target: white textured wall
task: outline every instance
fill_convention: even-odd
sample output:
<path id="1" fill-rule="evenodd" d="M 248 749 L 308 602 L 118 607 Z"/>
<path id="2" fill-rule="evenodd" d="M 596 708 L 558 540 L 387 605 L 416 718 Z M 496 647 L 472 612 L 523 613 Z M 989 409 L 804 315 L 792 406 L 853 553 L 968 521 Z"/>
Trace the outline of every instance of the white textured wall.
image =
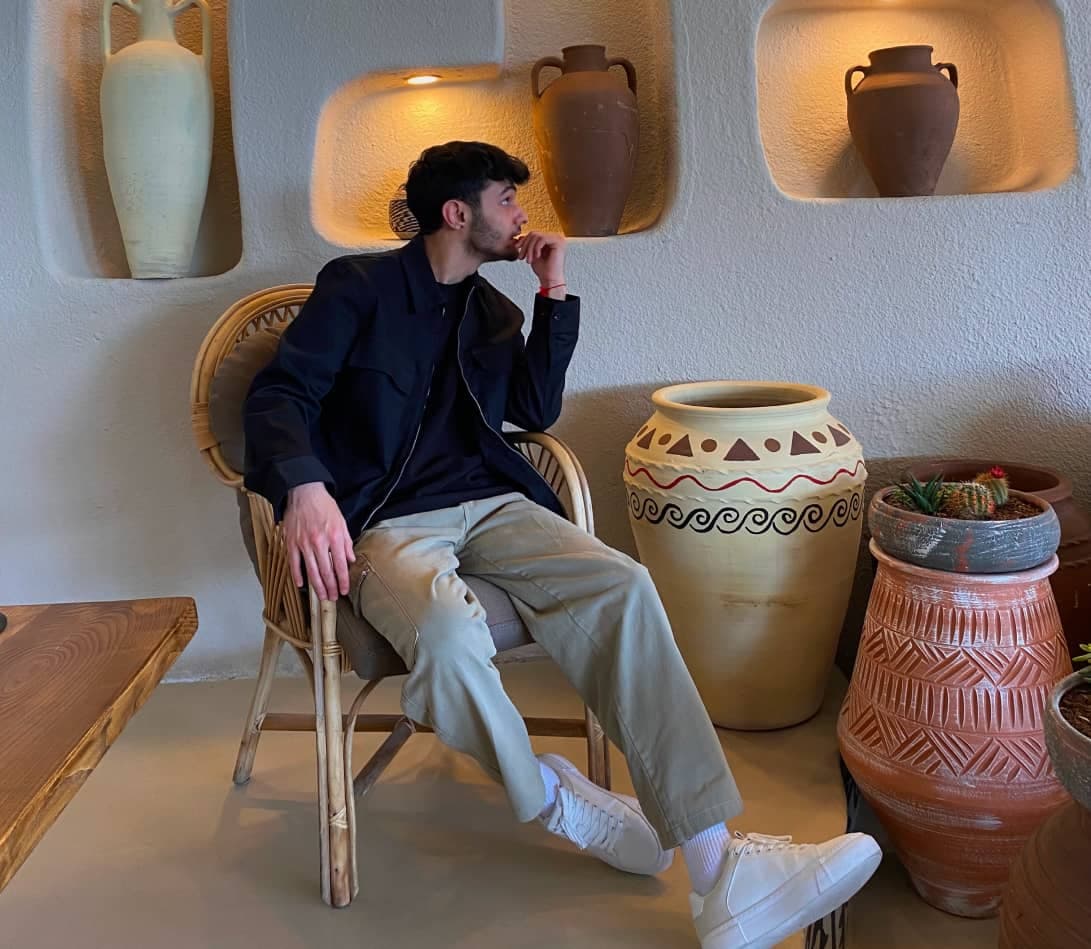
<path id="1" fill-rule="evenodd" d="M 573 242 L 568 280 L 584 299 L 584 326 L 560 433 L 572 441 L 589 468 L 603 538 L 631 549 L 619 474 L 624 444 L 646 415 L 648 392 L 666 382 L 717 377 L 788 378 L 825 385 L 834 392 L 833 411 L 848 423 L 874 459 L 935 452 L 996 453 L 1054 464 L 1072 475 L 1085 501 L 1091 488 L 1088 313 L 1091 296 L 1087 174 L 1091 31 L 1080 0 L 1060 2 L 1078 115 L 1080 156 L 1075 175 L 1056 191 L 898 201 L 803 202 L 788 198 L 772 183 L 763 154 L 757 115 L 756 41 L 764 0 L 673 0 L 672 35 L 677 126 L 665 217 L 655 228 L 617 239 Z M 325 258 L 339 252 L 311 226 L 310 188 L 317 120 L 328 97 L 363 73 L 425 64 L 478 65 L 501 60 L 506 38 L 528 29 L 514 13 L 561 25 L 584 5 L 576 0 L 533 6 L 514 3 L 507 22 L 460 16 L 457 2 L 363 3 L 358 0 L 234 0 L 230 41 L 235 145 L 243 223 L 243 260 L 222 276 L 163 283 L 62 278 L 45 265 L 53 235 L 36 220 L 30 127 L 62 120 L 46 107 L 29 52 L 64 48 L 58 39 L 85 19 L 48 15 L 58 4 L 20 0 L 0 37 L 1 169 L 0 287 L 5 299 L 0 371 L 5 456 L 0 475 L 0 603 L 188 593 L 198 598 L 201 630 L 176 667 L 176 674 L 226 674 L 254 668 L 260 601 L 234 525 L 234 502 L 203 467 L 188 433 L 187 389 L 193 354 L 216 315 L 236 298 L 264 284 L 311 279 Z M 493 266 L 488 276 L 528 304 L 535 281 L 517 268 Z M 624 22 L 629 3 L 600 3 Z"/>

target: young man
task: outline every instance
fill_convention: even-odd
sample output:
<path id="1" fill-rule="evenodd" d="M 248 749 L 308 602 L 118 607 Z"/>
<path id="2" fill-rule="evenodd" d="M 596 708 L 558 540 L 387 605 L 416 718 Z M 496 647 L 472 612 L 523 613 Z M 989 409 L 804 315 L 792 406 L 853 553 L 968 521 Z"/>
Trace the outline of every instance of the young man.
<path id="1" fill-rule="evenodd" d="M 680 846 L 692 883 L 691 906 L 703 949 L 770 946 L 842 904 L 860 888 L 879 864 L 880 850 L 866 835 L 847 835 L 820 845 L 793 845 L 788 838 L 729 833 L 726 824 L 742 807 L 718 739 L 674 642 L 666 615 L 646 569 L 566 521 L 549 486 L 500 434 L 504 421 L 532 430 L 547 430 L 559 417 L 565 374 L 577 341 L 580 301 L 566 291 L 564 238 L 521 229 L 528 223 L 515 192 L 530 177 L 525 164 L 491 145 L 453 142 L 426 150 L 408 173 L 407 198 L 422 234 L 390 255 L 341 257 L 322 269 L 310 298 L 285 333 L 274 361 L 255 379 L 246 404 L 247 487 L 269 498 L 282 522 L 296 584 L 306 579 L 322 598 L 350 595 L 354 608 L 389 640 L 410 669 L 402 695 L 404 712 L 503 781 L 518 820 L 538 822 L 620 870 L 652 875 L 665 869 Z M 537 642 L 552 656 L 627 760 L 639 801 L 603 790 L 558 755 L 534 756 L 521 716 L 503 691 L 484 610 L 461 578 L 477 575 L 505 590 Z M 481 263 L 522 260 L 538 279 L 531 332 L 524 343 L 521 311 L 477 273 Z"/>

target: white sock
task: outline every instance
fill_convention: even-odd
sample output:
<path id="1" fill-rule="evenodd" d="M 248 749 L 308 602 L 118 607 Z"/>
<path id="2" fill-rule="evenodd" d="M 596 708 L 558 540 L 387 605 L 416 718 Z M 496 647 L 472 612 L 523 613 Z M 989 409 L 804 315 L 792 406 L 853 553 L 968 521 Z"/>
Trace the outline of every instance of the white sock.
<path id="1" fill-rule="evenodd" d="M 557 797 L 557 793 L 560 783 L 560 778 L 554 770 L 540 761 L 538 761 L 546 793 L 545 802 L 539 816 L 540 818 L 544 818 L 548 816 L 556 803 Z"/>
<path id="2" fill-rule="evenodd" d="M 689 875 L 693 889 L 697 894 L 703 896 L 710 892 L 721 874 L 731 837 L 727 825 L 720 823 L 702 831 L 681 845 L 681 850 Z"/>

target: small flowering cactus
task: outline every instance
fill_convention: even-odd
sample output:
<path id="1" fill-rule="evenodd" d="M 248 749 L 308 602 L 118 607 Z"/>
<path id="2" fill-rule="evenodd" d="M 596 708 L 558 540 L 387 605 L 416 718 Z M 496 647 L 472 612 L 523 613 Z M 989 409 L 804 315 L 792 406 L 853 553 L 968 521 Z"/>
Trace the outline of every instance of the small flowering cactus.
<path id="1" fill-rule="evenodd" d="M 995 502 L 996 506 L 1002 506 L 1009 501 L 1009 482 L 1005 470 L 995 465 L 990 471 L 979 474 L 974 478 L 974 483 L 984 485 L 989 491 Z"/>

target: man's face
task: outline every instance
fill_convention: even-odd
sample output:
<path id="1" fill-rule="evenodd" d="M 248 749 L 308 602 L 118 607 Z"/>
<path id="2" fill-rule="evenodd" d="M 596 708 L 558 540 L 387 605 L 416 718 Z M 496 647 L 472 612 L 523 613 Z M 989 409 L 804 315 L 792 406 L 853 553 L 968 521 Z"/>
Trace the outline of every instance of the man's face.
<path id="1" fill-rule="evenodd" d="M 490 182 L 480 194 L 480 209 L 471 208 L 471 222 L 467 239 L 471 250 L 486 261 L 508 260 L 513 261 L 518 259 L 518 249 L 515 239 L 529 219 L 516 200 L 516 189 L 508 182 Z"/>

